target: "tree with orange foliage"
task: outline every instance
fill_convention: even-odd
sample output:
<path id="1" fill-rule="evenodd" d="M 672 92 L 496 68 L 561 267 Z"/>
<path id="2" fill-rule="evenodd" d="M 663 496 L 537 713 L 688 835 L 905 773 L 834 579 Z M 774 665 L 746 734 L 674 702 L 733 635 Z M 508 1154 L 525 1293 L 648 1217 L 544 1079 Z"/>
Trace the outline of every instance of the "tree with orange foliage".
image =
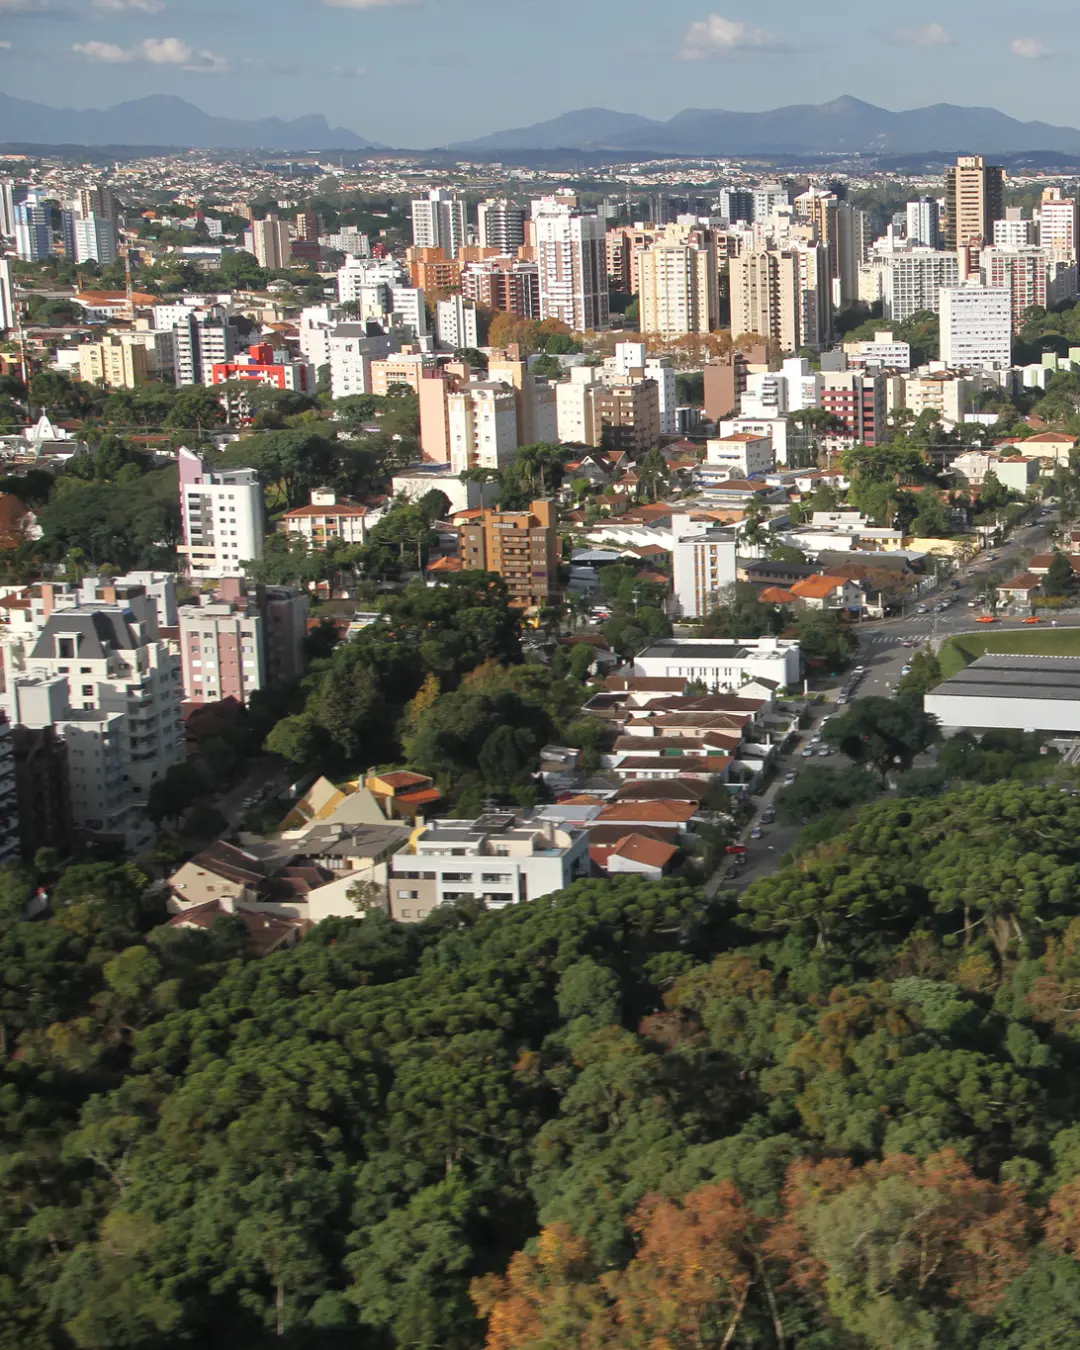
<path id="1" fill-rule="evenodd" d="M 488 1276 L 472 1281 L 471 1294 L 479 1315 L 488 1319 L 486 1350 L 569 1350 L 581 1344 L 582 1336 L 603 1308 L 603 1291 L 594 1281 L 588 1244 L 574 1234 L 568 1224 L 558 1223 L 543 1229 L 536 1241 L 534 1252 L 517 1252 L 511 1260 L 505 1276 Z"/>
<path id="2" fill-rule="evenodd" d="M 1051 1197 L 1045 1222 L 1045 1235 L 1047 1243 L 1053 1248 L 1074 1257 L 1080 1257 L 1080 1178 L 1064 1184 Z"/>
<path id="3" fill-rule="evenodd" d="M 765 1242 L 770 1255 L 787 1263 L 795 1286 L 820 1298 L 832 1316 L 848 1330 L 884 1344 L 918 1344 L 947 1298 L 980 1315 L 992 1311 L 1028 1262 L 1033 1216 L 1015 1185 L 978 1179 L 965 1161 L 949 1149 L 922 1160 L 901 1153 L 859 1168 L 848 1159 L 797 1162 L 790 1167 L 784 1192 L 785 1216 Z"/>

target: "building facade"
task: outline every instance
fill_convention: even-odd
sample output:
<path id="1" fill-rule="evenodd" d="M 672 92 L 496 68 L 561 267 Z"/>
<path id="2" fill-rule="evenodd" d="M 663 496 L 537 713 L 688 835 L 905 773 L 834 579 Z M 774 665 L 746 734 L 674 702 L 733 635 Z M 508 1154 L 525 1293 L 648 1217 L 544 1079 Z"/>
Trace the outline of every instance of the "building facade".
<path id="1" fill-rule="evenodd" d="M 1008 368 L 1012 359 L 1012 297 L 1010 288 L 968 284 L 963 286 L 943 288 L 941 292 L 940 331 L 940 354 L 942 362 L 951 369 Z"/>
<path id="2" fill-rule="evenodd" d="M 243 576 L 243 562 L 263 556 L 264 510 L 262 488 L 255 470 L 246 468 L 212 471 L 205 467 L 200 456 L 184 447 L 178 453 L 183 543 L 177 550 L 186 561 L 186 570 L 193 579 L 215 579 Z"/>
<path id="3" fill-rule="evenodd" d="M 540 318 L 565 322 L 574 332 L 606 328 L 609 318 L 609 301 L 604 222 L 594 215 L 583 214 L 550 198 L 534 201 L 533 225 L 539 280 Z"/>
<path id="4" fill-rule="evenodd" d="M 464 569 L 498 573 L 506 583 L 510 604 L 517 608 L 529 609 L 554 603 L 559 594 L 559 543 L 556 503 L 547 499 L 534 501 L 528 511 L 504 512 L 483 509 L 468 513 L 459 525 L 460 553 Z"/>

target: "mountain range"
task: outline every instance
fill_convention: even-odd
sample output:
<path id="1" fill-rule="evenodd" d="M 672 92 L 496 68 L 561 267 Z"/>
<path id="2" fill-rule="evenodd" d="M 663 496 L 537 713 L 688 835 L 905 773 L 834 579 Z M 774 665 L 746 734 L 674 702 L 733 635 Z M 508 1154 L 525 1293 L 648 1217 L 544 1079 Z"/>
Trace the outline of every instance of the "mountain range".
<path id="1" fill-rule="evenodd" d="M 42 145 L 129 146 L 168 146 L 203 149 L 306 151 L 317 150 L 357 150 L 371 148 L 376 144 L 351 131 L 329 125 L 323 115 L 310 115 L 287 121 L 276 117 L 254 120 L 216 117 L 177 97 L 160 95 L 124 102 L 104 110 L 57 108 L 0 94 L 0 135 L 4 142 Z"/>
<path id="2" fill-rule="evenodd" d="M 1022 122 L 989 108 L 965 108 L 945 103 L 896 113 L 847 96 L 819 105 L 792 105 L 765 112 L 686 109 L 665 122 L 599 108 L 583 109 L 535 125 L 495 133 L 449 147 L 468 152 L 576 149 L 584 151 L 611 150 L 677 155 L 738 156 L 761 154 L 804 154 L 822 152 L 897 154 L 930 152 L 1017 153 L 1041 150 L 1080 154 L 1080 130 L 1037 122 Z"/>
<path id="3" fill-rule="evenodd" d="M 990 108 L 965 108 L 945 103 L 896 113 L 847 96 L 819 105 L 792 105 L 761 113 L 687 108 L 666 121 L 598 107 L 575 110 L 538 124 L 506 130 L 448 146 L 449 151 L 480 154 L 564 150 L 691 156 L 809 155 L 820 153 L 891 155 L 967 152 L 1004 155 L 1040 151 L 1080 156 L 1080 130 L 1037 122 L 1021 122 Z M 287 121 L 276 117 L 251 120 L 213 116 L 180 98 L 160 95 L 124 102 L 103 110 L 60 109 L 0 94 L 0 136 L 7 145 L 166 146 L 212 149 L 302 151 L 385 149 L 349 129 L 330 126 L 324 116 L 314 114 Z"/>

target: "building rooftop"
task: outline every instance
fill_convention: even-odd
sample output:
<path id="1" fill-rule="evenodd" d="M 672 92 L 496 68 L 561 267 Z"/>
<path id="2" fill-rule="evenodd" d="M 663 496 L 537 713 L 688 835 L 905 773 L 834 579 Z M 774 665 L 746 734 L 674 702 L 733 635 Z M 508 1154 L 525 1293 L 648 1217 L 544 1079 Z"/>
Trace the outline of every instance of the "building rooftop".
<path id="1" fill-rule="evenodd" d="M 979 658 L 964 670 L 937 687 L 933 694 L 954 697 L 979 697 L 1035 699 L 1080 701 L 1080 657 L 1054 656 L 988 655 Z"/>
<path id="2" fill-rule="evenodd" d="M 655 643 L 639 654 L 637 660 L 684 657 L 712 660 L 784 659 L 789 649 L 798 647 L 797 642 L 781 642 L 776 639 L 776 645 L 763 646 L 759 640 L 711 641 L 707 639 L 666 639 Z"/>

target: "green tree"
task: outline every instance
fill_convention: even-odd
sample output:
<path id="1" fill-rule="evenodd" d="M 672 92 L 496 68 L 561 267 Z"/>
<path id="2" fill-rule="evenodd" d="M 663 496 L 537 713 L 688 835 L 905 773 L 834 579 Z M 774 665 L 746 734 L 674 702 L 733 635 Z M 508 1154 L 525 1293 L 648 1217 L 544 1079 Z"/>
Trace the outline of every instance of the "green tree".
<path id="1" fill-rule="evenodd" d="M 938 719 L 905 701 L 871 697 L 856 701 L 846 711 L 831 718 L 825 729 L 824 738 L 828 744 L 841 751 L 856 763 L 872 767 L 885 783 L 890 772 L 909 770 L 915 758 L 938 739 Z"/>
<path id="2" fill-rule="evenodd" d="M 1068 557 L 1061 550 L 1055 549 L 1051 557 L 1047 572 L 1042 582 L 1042 589 L 1048 597 L 1063 597 L 1071 593 L 1074 583 L 1074 573 Z"/>

